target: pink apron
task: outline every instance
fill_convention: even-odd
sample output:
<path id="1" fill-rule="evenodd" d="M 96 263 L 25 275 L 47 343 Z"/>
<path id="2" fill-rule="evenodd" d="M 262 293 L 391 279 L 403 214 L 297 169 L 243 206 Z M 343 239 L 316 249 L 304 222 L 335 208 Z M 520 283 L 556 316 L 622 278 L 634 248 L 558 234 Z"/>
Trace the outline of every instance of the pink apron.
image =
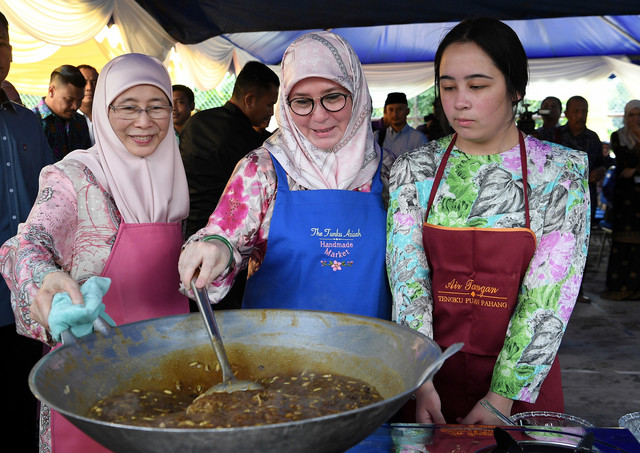
<path id="1" fill-rule="evenodd" d="M 106 312 L 118 325 L 152 318 L 189 312 L 189 305 L 187 297 L 179 293 L 179 276 L 177 263 L 183 242 L 181 223 L 165 223 L 125 224 L 120 225 L 114 246 L 101 276 L 111 278 L 111 285 L 103 300 L 106 307 Z M 110 451 L 87 436 L 56 411 L 51 410 L 52 441 L 52 450 L 63 453 L 72 452 L 106 452 Z"/>

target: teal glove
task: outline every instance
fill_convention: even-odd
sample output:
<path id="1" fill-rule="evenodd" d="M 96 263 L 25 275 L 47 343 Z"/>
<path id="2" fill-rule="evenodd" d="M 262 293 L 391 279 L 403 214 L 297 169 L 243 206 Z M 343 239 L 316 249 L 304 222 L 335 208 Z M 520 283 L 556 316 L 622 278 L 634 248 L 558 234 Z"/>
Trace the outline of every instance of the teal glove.
<path id="1" fill-rule="evenodd" d="M 101 277 L 91 277 L 82 285 L 80 289 L 84 299 L 84 305 L 79 305 L 73 304 L 69 295 L 67 292 L 57 293 L 52 300 L 52 305 L 48 320 L 52 336 L 56 342 L 61 342 L 61 334 L 69 328 L 72 334 L 77 337 L 81 337 L 93 333 L 93 323 L 99 316 L 112 326 L 115 326 L 115 322 L 105 313 L 105 306 L 101 301 L 109 288 L 111 281 L 109 278 Z"/>

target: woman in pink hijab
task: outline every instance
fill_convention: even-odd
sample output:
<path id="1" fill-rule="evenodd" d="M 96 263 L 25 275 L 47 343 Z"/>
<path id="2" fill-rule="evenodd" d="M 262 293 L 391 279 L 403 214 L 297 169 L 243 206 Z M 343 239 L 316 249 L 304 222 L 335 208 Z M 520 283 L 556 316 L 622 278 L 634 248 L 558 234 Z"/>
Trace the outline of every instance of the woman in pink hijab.
<path id="1" fill-rule="evenodd" d="M 188 213 L 188 187 L 172 125 L 171 82 L 166 69 L 158 59 L 142 54 L 127 54 L 111 60 L 102 70 L 97 83 L 93 107 L 96 144 L 87 150 L 76 150 L 57 163 L 44 168 L 41 173 L 39 195 L 26 222 L 20 226 L 18 234 L 0 248 L 0 267 L 10 289 L 18 332 L 54 346 L 48 320 L 54 294 L 67 292 L 74 305 L 84 303 L 81 287 L 91 276 L 109 277 L 111 283 L 102 300 L 107 313 L 118 325 L 161 316 L 189 312 L 188 301 L 179 291 L 178 259 L 183 240 L 182 224 Z M 55 451 L 101 451 L 102 447 L 83 434 L 56 412 L 43 405 L 41 413 L 41 450 L 51 448 Z"/>
<path id="2" fill-rule="evenodd" d="M 374 142 L 371 126 L 371 99 L 360 62 L 351 45 L 339 36 L 329 32 L 311 32 L 300 37 L 287 48 L 282 61 L 282 82 L 275 113 L 279 129 L 264 144 L 240 161 L 207 225 L 190 238 L 180 257 L 179 267 L 182 283 L 188 287 L 196 269 L 201 268 L 195 286 L 207 288 L 213 301 L 218 301 L 225 295 L 239 270 L 248 266 L 249 272 L 242 308 L 279 308 L 324 310 L 390 319 L 391 301 L 385 270 L 385 198 L 391 155 L 383 160 L 382 152 Z"/>

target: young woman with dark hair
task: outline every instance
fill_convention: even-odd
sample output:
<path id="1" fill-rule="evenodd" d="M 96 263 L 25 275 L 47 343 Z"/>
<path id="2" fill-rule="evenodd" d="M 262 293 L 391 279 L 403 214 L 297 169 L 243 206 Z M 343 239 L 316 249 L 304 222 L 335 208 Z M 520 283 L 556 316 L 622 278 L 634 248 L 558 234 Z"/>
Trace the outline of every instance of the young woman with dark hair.
<path id="1" fill-rule="evenodd" d="M 387 268 L 394 297 L 394 319 L 431 337 L 443 348 L 457 342 L 464 342 L 463 350 L 447 360 L 432 382 L 425 383 L 416 393 L 416 417 L 419 422 L 482 424 L 499 424 L 499 420 L 479 403 L 485 398 L 505 414 L 537 409 L 563 411 L 563 402 L 560 372 L 556 354 L 579 291 L 587 253 L 589 229 L 589 199 L 586 174 L 587 155 L 558 145 L 542 142 L 519 131 L 515 121 L 516 106 L 524 98 L 528 77 L 527 56 L 515 32 L 499 20 L 481 18 L 462 21 L 447 34 L 436 52 L 435 81 L 446 117 L 456 132 L 399 157 L 392 167 L 387 228 Z"/>

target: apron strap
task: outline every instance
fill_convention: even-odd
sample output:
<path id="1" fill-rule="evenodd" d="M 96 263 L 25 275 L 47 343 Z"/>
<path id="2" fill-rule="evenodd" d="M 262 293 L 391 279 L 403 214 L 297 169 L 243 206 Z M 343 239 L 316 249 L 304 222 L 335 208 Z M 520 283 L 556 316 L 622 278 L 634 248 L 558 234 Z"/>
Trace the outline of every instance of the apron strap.
<path id="1" fill-rule="evenodd" d="M 373 177 L 370 192 L 373 193 L 382 193 L 383 189 L 383 185 L 381 177 L 380 178 L 381 172 L 381 168 L 384 154 L 382 148 L 380 148 L 380 157 L 378 165 L 376 172 Z"/>
<path id="2" fill-rule="evenodd" d="M 525 207 L 526 229 L 530 229 L 530 215 L 529 211 L 528 190 L 528 183 L 527 179 L 528 173 L 527 162 L 526 149 L 524 141 L 524 134 L 518 129 L 519 137 L 521 165 L 523 188 L 523 193 L 524 197 Z"/>
<path id="3" fill-rule="evenodd" d="M 441 181 L 447 162 L 457 138 L 457 133 L 454 133 L 453 137 L 443 156 L 436 173 L 433 184 L 431 189 L 424 220 L 426 222 L 428 218 L 430 210 Z M 530 230 L 530 220 L 528 194 L 528 186 L 527 177 L 528 173 L 527 164 L 526 149 L 522 132 L 518 130 L 519 136 L 519 142 L 523 188 L 525 207 L 525 218 L 526 228 Z"/>
<path id="4" fill-rule="evenodd" d="M 287 175 L 283 167 L 279 163 L 277 159 L 270 153 L 269 153 L 275 169 L 277 177 L 278 184 L 277 186 L 277 190 L 283 192 L 288 192 L 289 190 Z"/>
<path id="5" fill-rule="evenodd" d="M 431 207 L 438 189 L 439 185 L 441 181 L 444 170 L 450 154 L 457 138 L 457 133 L 454 133 L 451 141 L 445 152 L 437 170 L 433 183 L 431 190 L 429 199 L 425 215 L 425 222 L 427 221 Z"/>

